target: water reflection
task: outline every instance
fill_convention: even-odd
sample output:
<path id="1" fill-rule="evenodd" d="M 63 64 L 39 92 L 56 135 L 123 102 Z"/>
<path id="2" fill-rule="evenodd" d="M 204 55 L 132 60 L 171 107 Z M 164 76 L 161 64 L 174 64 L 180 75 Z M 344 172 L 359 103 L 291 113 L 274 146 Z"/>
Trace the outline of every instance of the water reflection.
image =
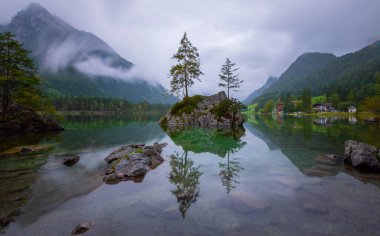
<path id="1" fill-rule="evenodd" d="M 320 118 L 316 119 L 311 117 L 296 118 L 288 117 L 280 123 L 268 116 L 251 116 L 248 123 L 244 126 L 252 133 L 265 141 L 270 149 L 280 149 L 294 165 L 306 175 L 311 176 L 335 176 L 341 172 L 348 173 L 362 180 L 363 174 L 346 168 L 342 164 L 328 165 L 318 162 L 318 157 L 328 154 L 332 154 L 343 155 L 345 141 L 352 139 L 370 144 L 376 146 L 380 146 L 380 135 L 378 126 L 373 126 L 362 123 L 355 123 L 353 119 L 339 119 L 335 117 L 329 118 Z"/>
<path id="2" fill-rule="evenodd" d="M 230 161 L 230 151 L 228 151 L 227 154 L 227 162 L 225 163 L 219 163 L 219 168 L 221 169 L 219 173 L 219 175 L 221 178 L 222 185 L 226 187 L 226 192 L 229 193 L 232 189 L 236 188 L 236 184 L 237 184 L 241 183 L 236 179 L 240 176 L 237 174 L 245 168 L 241 167 L 240 162 L 238 158 L 234 158 Z"/>
<path id="3" fill-rule="evenodd" d="M 15 217 L 21 214 L 23 205 L 26 204 L 32 192 L 31 187 L 38 177 L 37 170 L 48 161 L 48 156 L 43 154 L 44 155 L 37 155 L 33 156 L 27 155 L 21 157 L 1 158 L 0 161 L 0 181 L 1 185 L 0 192 L 0 233 L 5 232 L 9 224 L 13 221 Z"/>
<path id="4" fill-rule="evenodd" d="M 172 131 L 167 137 L 157 124 L 149 122 L 122 121 L 120 126 L 115 122 L 91 121 L 75 125 L 74 121 L 57 142 L 56 148 L 46 156 L 35 156 L 31 158 L 17 157 L 19 161 L 8 159 L 0 159 L 2 182 L 7 184 L 5 189 L 0 188 L 0 192 L 6 195 L 1 201 L 1 210 L 13 208 L 15 223 L 10 223 L 4 235 L 68 235 L 76 225 L 90 220 L 93 225 L 87 234 L 92 235 L 141 235 L 373 235 L 378 226 L 376 215 L 380 209 L 379 188 L 371 184 L 365 184 L 341 171 L 337 175 L 321 178 L 304 175 L 303 170 L 318 164 L 314 160 L 318 155 L 343 151 L 342 141 L 351 138 L 371 143 L 379 142 L 379 127 L 375 125 L 365 125 L 359 122 L 354 126 L 339 120 L 331 126 L 315 125 L 310 118 L 257 117 L 245 124 L 247 132 L 239 131 L 193 128 Z M 142 184 L 126 183 L 122 185 L 110 186 L 102 183 L 105 167 L 104 157 L 121 145 L 132 143 L 152 143 L 156 141 L 168 143 L 164 153 L 175 154 L 145 178 Z M 80 152 L 81 160 L 72 167 L 63 166 L 57 153 Z"/>
<path id="5" fill-rule="evenodd" d="M 61 137 L 60 132 L 48 132 L 46 133 L 33 134 L 31 133 L 21 134 L 17 135 L 5 136 L 4 135 L 0 136 L 0 152 L 2 152 L 11 148 L 19 146 L 31 146 L 41 144 L 52 143 L 56 143 L 61 141 Z"/>
<path id="6" fill-rule="evenodd" d="M 198 196 L 200 191 L 199 186 L 200 182 L 200 178 L 203 173 L 199 170 L 201 166 L 194 166 L 194 162 L 188 157 L 188 151 L 186 151 L 181 154 L 177 153 L 170 156 L 170 163 L 171 171 L 169 177 L 170 182 L 176 186 L 176 189 L 170 191 L 174 195 L 175 195 L 179 204 L 179 209 L 184 219 L 188 209 L 190 208 L 191 204 L 195 202 Z"/>
<path id="7" fill-rule="evenodd" d="M 5 232 L 10 222 L 17 218 L 17 224 L 23 227 L 31 225 L 44 215 L 63 205 L 68 201 L 76 197 L 89 194 L 103 184 L 104 171 L 106 166 L 104 158 L 119 146 L 134 143 L 151 143 L 161 140 L 165 135 L 155 121 L 146 118 L 142 121 L 130 120 L 125 117 L 108 117 L 77 116 L 66 118 L 63 124 L 66 130 L 58 134 L 49 133 L 45 134 L 4 137 L 0 137 L 0 149 L 5 150 L 16 146 L 43 145 L 52 144 L 53 148 L 42 154 L 17 156 L 0 158 L 0 230 Z M 63 155 L 68 153 L 75 153 L 80 155 L 80 161 L 72 167 L 67 167 L 62 164 Z"/>
<path id="8" fill-rule="evenodd" d="M 63 139 L 60 146 L 65 152 L 70 150 L 75 151 L 79 149 L 101 149 L 107 147 L 112 147 L 119 145 L 134 143 L 144 143 L 153 140 L 159 140 L 163 138 L 165 134 L 156 123 L 158 117 L 152 116 L 146 116 L 140 117 L 140 120 L 132 120 L 127 117 L 121 116 L 70 116 L 65 118 L 63 125 L 68 132 L 62 132 Z"/>
<path id="9" fill-rule="evenodd" d="M 247 143 L 241 140 L 245 133 L 245 129 L 241 127 L 234 129 L 218 128 L 213 128 L 185 127 L 181 128 L 175 127 L 170 127 L 165 129 L 165 131 L 175 144 L 182 147 L 186 151 L 191 151 L 195 153 L 212 153 L 224 158 L 228 152 L 234 152 L 242 148 Z"/>
<path id="10" fill-rule="evenodd" d="M 175 144 L 182 147 L 184 151 L 183 154 L 176 154 L 171 157 L 170 165 L 172 170 L 169 176 L 170 182 L 177 186 L 176 190 L 170 191 L 177 197 L 177 201 L 180 203 L 179 210 L 185 218 L 186 210 L 190 207 L 191 203 L 195 202 L 199 192 L 199 178 L 202 174 L 199 170 L 200 166 L 193 167 L 193 161 L 187 157 L 189 151 L 196 153 L 212 153 L 217 155 L 222 158 L 226 158 L 224 162 L 217 163 L 220 170 L 219 174 L 222 184 L 228 193 L 239 184 L 238 177 L 238 173 L 244 169 L 241 166 L 238 158 L 230 157 L 231 154 L 237 152 L 247 144 L 242 138 L 245 133 L 245 129 L 241 128 L 234 129 L 226 128 L 210 128 L 190 127 L 174 128 L 173 127 L 164 129 Z"/>

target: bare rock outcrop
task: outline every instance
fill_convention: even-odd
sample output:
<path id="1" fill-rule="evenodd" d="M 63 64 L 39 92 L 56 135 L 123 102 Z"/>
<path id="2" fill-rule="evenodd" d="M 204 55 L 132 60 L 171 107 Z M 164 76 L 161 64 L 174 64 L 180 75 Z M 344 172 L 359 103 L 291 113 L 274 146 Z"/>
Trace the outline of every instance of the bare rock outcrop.
<path id="1" fill-rule="evenodd" d="M 232 111 L 228 108 L 233 105 L 233 101 L 228 99 L 224 91 L 218 93 L 204 98 L 198 102 L 197 102 L 195 106 L 189 105 L 179 114 L 174 114 L 171 110 L 160 120 L 160 124 L 171 127 L 195 126 L 206 127 L 236 127 L 240 126 L 244 122 L 244 118 L 239 111 Z M 187 98 L 190 100 L 193 98 Z"/>
<path id="2" fill-rule="evenodd" d="M 164 143 L 155 143 L 149 147 L 143 144 L 134 144 L 123 146 L 113 152 L 104 159 L 108 164 L 105 177 L 104 177 L 103 181 L 108 184 L 114 184 L 118 183 L 122 181 L 127 181 L 131 180 L 135 182 L 142 182 L 145 176 L 148 171 L 155 168 L 159 165 L 164 161 L 163 157 L 161 155 L 162 149 L 168 144 Z"/>

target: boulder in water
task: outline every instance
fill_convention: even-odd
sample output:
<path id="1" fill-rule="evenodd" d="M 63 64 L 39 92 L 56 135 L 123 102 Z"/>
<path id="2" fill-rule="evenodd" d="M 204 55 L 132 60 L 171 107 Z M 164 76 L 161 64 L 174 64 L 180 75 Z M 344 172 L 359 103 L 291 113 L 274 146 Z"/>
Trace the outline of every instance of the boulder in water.
<path id="1" fill-rule="evenodd" d="M 67 155 L 69 156 L 65 156 L 63 162 L 63 164 L 70 167 L 71 166 L 72 166 L 77 163 L 80 159 L 81 158 L 77 155 Z"/>
<path id="2" fill-rule="evenodd" d="M 164 161 L 163 157 L 161 155 L 162 149 L 168 144 L 164 143 L 155 143 L 149 147 L 143 144 L 138 145 L 134 144 L 123 146 L 113 152 L 104 159 L 109 164 L 106 171 L 106 175 L 103 179 L 105 183 L 110 184 L 115 184 L 121 181 L 126 181 L 131 180 L 135 182 L 142 182 L 143 179 L 148 171 L 155 168 L 159 165 Z"/>
<path id="3" fill-rule="evenodd" d="M 369 171 L 380 172 L 380 150 L 373 146 L 360 142 L 350 140 L 345 142 L 344 163 L 353 167 L 356 169 L 364 171 Z"/>

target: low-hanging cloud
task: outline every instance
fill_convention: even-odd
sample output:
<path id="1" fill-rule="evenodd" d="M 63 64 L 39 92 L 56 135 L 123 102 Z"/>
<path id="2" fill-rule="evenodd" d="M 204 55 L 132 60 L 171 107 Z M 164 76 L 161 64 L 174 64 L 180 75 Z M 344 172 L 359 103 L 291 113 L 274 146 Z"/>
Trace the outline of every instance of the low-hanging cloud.
<path id="1" fill-rule="evenodd" d="M 213 93 L 221 89 L 217 87 L 219 71 L 227 56 L 238 65 L 241 79 L 245 81 L 240 93 L 233 95 L 242 98 L 263 84 L 270 75 L 278 76 L 301 54 L 307 52 L 330 52 L 339 56 L 359 49 L 378 39 L 380 32 L 378 25 L 380 21 L 380 1 L 364 0 L 291 0 L 287 1 L 277 0 L 267 1 L 249 0 L 206 0 L 202 1 L 180 0 L 176 1 L 166 0 L 159 1 L 143 0 L 115 0 L 111 1 L 97 0 L 71 0 L 63 1 L 33 0 L 44 6 L 51 12 L 79 29 L 94 33 L 106 42 L 122 56 L 140 67 L 138 71 L 145 78 L 159 82 L 168 88 L 170 82 L 167 76 L 171 65 L 175 63 L 171 58 L 178 48 L 180 39 L 186 30 L 190 40 L 199 50 L 204 74 L 201 82 L 192 87 L 192 93 Z M 0 23 L 7 23 L 11 16 L 28 4 L 30 0 L 2 0 L 2 7 L 0 11 Z M 94 61 L 81 64 L 86 68 Z"/>
<path id="2" fill-rule="evenodd" d="M 142 77 L 144 73 L 139 66 L 131 65 L 132 66 L 123 65 L 124 59 L 120 57 L 117 53 L 99 39 L 88 34 L 84 35 L 80 32 L 74 32 L 74 34 L 66 36 L 64 40 L 59 41 L 48 48 L 41 69 L 53 72 L 56 72 L 69 66 L 74 68 L 78 71 L 92 77 L 108 77 L 128 81 L 135 81 L 140 79 L 144 79 L 152 85 L 157 85 L 156 81 L 147 79 Z M 100 56 L 96 54 L 100 52 Z"/>

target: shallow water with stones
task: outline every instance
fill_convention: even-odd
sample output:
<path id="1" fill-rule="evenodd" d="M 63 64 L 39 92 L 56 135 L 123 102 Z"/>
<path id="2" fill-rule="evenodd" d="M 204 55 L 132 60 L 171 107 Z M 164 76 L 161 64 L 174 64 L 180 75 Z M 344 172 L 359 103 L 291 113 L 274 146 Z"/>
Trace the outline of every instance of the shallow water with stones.
<path id="1" fill-rule="evenodd" d="M 29 156 L 19 156 L 0 159 L 1 180 L 0 208 L 1 230 L 4 235 L 69 235 L 76 225 L 91 222 L 91 228 L 82 235 L 378 235 L 378 213 L 380 209 L 380 181 L 377 176 L 366 176 L 344 167 L 341 162 L 334 165 L 324 165 L 316 162 L 315 157 L 330 153 L 342 154 L 345 141 L 351 139 L 365 142 L 380 147 L 380 126 L 351 120 L 338 120 L 322 121 L 311 118 L 286 118 L 257 116 L 249 117 L 242 130 L 227 130 L 193 128 L 164 130 L 156 124 L 157 117 L 136 119 L 120 117 L 83 117 L 67 117 L 64 124 L 67 130 L 57 135 L 20 137 L 1 139 L 1 149 L 19 145 L 53 145 L 47 152 Z M 151 144 L 155 142 L 165 142 L 169 144 L 163 151 L 164 162 L 155 169 L 150 170 L 141 183 L 123 182 L 114 185 L 102 183 L 106 166 L 104 158 L 121 145 L 136 143 Z M 71 167 L 62 166 L 62 154 L 77 153 L 81 158 L 77 164 Z"/>

